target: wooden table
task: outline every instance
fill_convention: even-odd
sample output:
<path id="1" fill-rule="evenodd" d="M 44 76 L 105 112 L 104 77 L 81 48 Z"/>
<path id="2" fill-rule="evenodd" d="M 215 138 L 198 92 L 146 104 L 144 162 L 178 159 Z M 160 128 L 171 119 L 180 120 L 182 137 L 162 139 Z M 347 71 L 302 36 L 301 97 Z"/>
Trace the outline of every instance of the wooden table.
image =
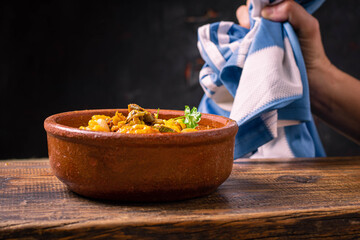
<path id="1" fill-rule="evenodd" d="M 312 237 L 316 239 L 360 239 L 360 156 L 359 157 L 305 159 L 272 159 L 256 160 L 242 159 L 235 161 L 232 175 L 218 190 L 209 196 L 181 202 L 142 204 L 93 201 L 79 196 L 67 190 L 65 186 L 51 174 L 47 159 L 0 161 L 0 239 L 22 238 L 27 239 L 52 239 L 56 238 L 73 239 L 116 239 L 252 239 L 256 238 L 269 239 L 307 239 Z"/>

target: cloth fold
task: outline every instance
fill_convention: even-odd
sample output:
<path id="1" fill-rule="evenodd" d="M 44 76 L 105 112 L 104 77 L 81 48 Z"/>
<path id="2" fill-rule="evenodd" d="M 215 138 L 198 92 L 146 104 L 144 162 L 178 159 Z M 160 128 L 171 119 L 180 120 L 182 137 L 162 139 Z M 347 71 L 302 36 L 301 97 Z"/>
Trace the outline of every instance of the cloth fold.
<path id="1" fill-rule="evenodd" d="M 198 29 L 198 47 L 205 64 L 200 72 L 199 81 L 205 93 L 199 105 L 199 111 L 230 117 L 237 122 L 239 129 L 236 139 L 234 158 L 247 157 L 259 158 L 280 157 L 317 157 L 326 156 L 324 151 L 311 114 L 306 68 L 296 34 L 288 22 L 282 23 L 272 22 L 260 17 L 261 8 L 269 4 L 277 3 L 280 1 L 266 0 L 252 0 L 249 9 L 251 28 L 246 29 L 232 22 L 221 22 L 204 25 Z M 314 12 L 325 0 L 298 1 L 310 14 Z"/>

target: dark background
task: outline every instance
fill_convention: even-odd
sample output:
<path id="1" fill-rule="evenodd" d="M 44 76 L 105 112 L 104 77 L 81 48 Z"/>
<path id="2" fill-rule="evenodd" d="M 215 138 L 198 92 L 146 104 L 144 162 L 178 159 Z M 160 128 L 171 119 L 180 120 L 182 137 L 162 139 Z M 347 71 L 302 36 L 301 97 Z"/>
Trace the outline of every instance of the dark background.
<path id="1" fill-rule="evenodd" d="M 26 3 L 19 1 L 1 1 L 0 6 L 1 15 L 0 26 L 0 105 L 1 109 L 0 126 L 0 159 L 42 157 L 47 157 L 46 137 L 42 122 L 47 116 L 65 111 L 100 108 L 125 108 L 128 103 L 136 102 L 146 108 L 154 108 L 183 109 L 184 105 L 197 106 L 203 93 L 198 83 L 198 70 L 203 65 L 196 46 L 197 40 L 197 28 L 203 24 L 224 20 L 235 21 L 235 9 L 245 1 L 232 1 L 228 0 L 166 1 L 155 0 L 147 1 L 30 1 Z M 340 1 L 328 0 L 315 15 L 320 21 L 325 49 L 331 61 L 341 69 L 360 79 L 360 65 L 359 61 L 360 49 L 360 4 L 356 0 Z M 327 152 L 329 156 L 350 155 L 360 155 L 360 147 L 335 132 L 319 121 L 318 128 Z"/>

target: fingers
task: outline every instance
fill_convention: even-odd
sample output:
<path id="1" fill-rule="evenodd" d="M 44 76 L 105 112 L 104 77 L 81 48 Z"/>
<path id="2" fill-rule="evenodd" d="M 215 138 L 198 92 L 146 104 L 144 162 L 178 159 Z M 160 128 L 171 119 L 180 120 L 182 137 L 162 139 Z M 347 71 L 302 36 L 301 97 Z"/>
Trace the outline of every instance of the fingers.
<path id="1" fill-rule="evenodd" d="M 321 38 L 319 23 L 316 18 L 309 14 L 303 7 L 292 0 L 286 0 L 275 5 L 269 6 L 262 9 L 262 17 L 272 21 L 281 22 L 288 21 L 297 33 L 306 65 L 308 76 L 310 86 L 314 85 L 318 76 L 319 70 L 320 69 L 331 64 L 325 53 L 322 43 Z"/>
<path id="2" fill-rule="evenodd" d="M 248 7 L 245 5 L 241 5 L 236 11 L 236 16 L 238 20 L 240 26 L 244 27 L 249 29 L 250 27 L 250 22 L 249 18 Z"/>
<path id="3" fill-rule="evenodd" d="M 289 21 L 293 28 L 297 31 L 302 35 L 306 35 L 308 36 L 313 34 L 317 31 L 319 27 L 318 25 L 318 21 L 311 15 L 301 6 L 292 0 L 287 0 L 275 5 L 264 7 L 261 13 L 263 17 L 269 20 L 279 22 Z"/>

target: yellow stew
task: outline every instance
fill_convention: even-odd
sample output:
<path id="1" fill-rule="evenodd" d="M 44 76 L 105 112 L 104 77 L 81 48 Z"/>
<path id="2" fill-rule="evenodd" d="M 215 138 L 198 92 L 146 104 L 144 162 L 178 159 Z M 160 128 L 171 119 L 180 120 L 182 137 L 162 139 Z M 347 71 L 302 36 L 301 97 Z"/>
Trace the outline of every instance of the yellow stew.
<path id="1" fill-rule="evenodd" d="M 177 118 L 168 119 L 168 120 L 158 118 L 158 114 L 152 114 L 136 104 L 128 104 L 128 115 L 125 117 L 122 113 L 116 112 L 114 116 L 97 115 L 93 115 L 89 121 L 87 126 L 81 126 L 80 129 L 109 132 L 128 133 L 136 134 L 153 133 L 176 133 L 197 131 L 199 129 L 206 129 L 210 127 L 199 126 L 197 123 L 200 121 L 201 115 L 195 107 L 191 111 L 186 105 L 184 116 Z"/>

